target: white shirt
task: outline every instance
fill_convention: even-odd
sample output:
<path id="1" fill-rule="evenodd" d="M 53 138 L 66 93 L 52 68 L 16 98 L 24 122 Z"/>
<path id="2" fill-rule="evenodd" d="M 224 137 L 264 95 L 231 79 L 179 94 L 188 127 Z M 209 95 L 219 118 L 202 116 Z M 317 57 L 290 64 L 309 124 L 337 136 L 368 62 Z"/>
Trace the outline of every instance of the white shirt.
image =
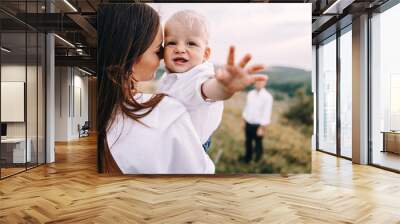
<path id="1" fill-rule="evenodd" d="M 201 91 L 201 84 L 208 79 L 213 77 L 215 75 L 213 64 L 209 62 L 205 62 L 184 73 L 164 73 L 159 82 L 158 83 L 158 88 L 157 92 L 166 94 L 180 101 L 186 108 L 189 113 L 193 123 L 193 125 L 197 132 L 202 143 L 205 143 L 212 134 L 218 127 L 222 119 L 223 107 L 223 101 L 205 101 L 202 96 Z"/>
<path id="2" fill-rule="evenodd" d="M 255 89 L 250 91 L 247 95 L 246 105 L 242 115 L 246 122 L 252 124 L 258 124 L 263 126 L 270 124 L 271 120 L 272 107 L 273 99 L 272 95 L 264 88 L 259 91 Z"/>
<path id="3" fill-rule="evenodd" d="M 215 166 L 203 148 L 198 136 L 193 126 L 189 115 L 183 105 L 173 98 L 168 97 L 164 97 L 158 105 L 151 112 L 140 120 L 149 127 L 147 127 L 119 112 L 115 120 L 111 125 L 107 133 L 107 141 L 112 155 L 121 170 L 125 174 L 213 174 L 215 171 Z M 150 94 L 143 94 L 137 100 L 141 102 L 147 101 L 151 96 Z"/>

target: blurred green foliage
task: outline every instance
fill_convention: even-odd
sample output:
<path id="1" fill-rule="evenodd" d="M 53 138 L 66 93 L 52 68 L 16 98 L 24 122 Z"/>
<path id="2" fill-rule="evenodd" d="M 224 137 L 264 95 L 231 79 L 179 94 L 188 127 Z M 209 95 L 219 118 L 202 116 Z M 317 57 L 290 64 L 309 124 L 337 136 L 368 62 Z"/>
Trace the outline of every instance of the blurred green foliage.
<path id="1" fill-rule="evenodd" d="M 293 98 L 289 108 L 284 114 L 285 117 L 290 120 L 304 125 L 309 126 L 313 125 L 313 99 L 312 95 L 310 95 L 306 94 L 306 87 L 297 90 L 295 96 Z"/>
<path id="2" fill-rule="evenodd" d="M 309 126 L 288 120 L 283 115 L 290 107 L 289 100 L 275 101 L 273 107 L 272 124 L 268 126 L 263 141 L 264 150 L 262 159 L 257 162 L 253 161 L 248 164 L 240 162 L 238 158 L 244 154 L 244 122 L 241 115 L 245 99 L 245 93 L 235 95 L 232 99 L 225 102 L 225 106 L 223 118 L 221 125 L 213 135 L 211 148 L 209 153 L 211 158 L 216 162 L 216 173 L 233 173 L 237 174 L 252 173 L 311 173 L 311 135 L 302 129 L 308 129 Z"/>

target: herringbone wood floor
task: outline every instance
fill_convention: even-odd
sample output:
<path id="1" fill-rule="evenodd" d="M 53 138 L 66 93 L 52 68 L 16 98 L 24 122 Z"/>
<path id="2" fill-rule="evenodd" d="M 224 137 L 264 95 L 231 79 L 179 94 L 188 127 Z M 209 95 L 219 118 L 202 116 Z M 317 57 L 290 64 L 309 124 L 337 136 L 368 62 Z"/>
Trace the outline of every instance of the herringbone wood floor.
<path id="1" fill-rule="evenodd" d="M 205 177 L 136 176 L 112 177 L 97 174 L 95 166 L 96 155 L 95 137 L 65 144 L 56 144 L 56 163 L 40 167 L 0 181 L 0 223 L 173 223 L 373 223 L 400 223 L 400 175 L 372 167 L 355 165 L 348 161 L 318 152 L 313 152 L 313 173 L 283 177 L 277 175 Z"/>

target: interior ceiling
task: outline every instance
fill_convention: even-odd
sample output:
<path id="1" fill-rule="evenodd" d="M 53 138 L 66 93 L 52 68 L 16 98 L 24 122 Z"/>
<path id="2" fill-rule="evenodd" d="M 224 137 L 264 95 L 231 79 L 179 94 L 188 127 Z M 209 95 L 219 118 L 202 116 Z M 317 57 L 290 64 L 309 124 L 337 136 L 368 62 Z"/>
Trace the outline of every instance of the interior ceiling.
<path id="1" fill-rule="evenodd" d="M 30 2 L 10 0 L 1 0 L 0 7 L 0 18 L 3 32 L 17 32 L 24 29 L 28 25 L 42 32 L 54 32 L 77 47 L 73 48 L 57 37 L 55 41 L 56 49 L 56 65 L 66 65 L 85 66 L 95 71 L 96 63 L 96 12 L 100 3 L 122 3 L 133 2 L 128 0 L 67 0 L 71 5 L 79 11 L 77 13 L 62 0 L 50 0 L 54 8 L 54 13 L 46 13 L 45 0 Z M 324 37 L 324 35 L 330 35 L 328 31 L 334 26 L 338 20 L 342 19 L 346 16 L 353 16 L 370 9 L 374 9 L 388 0 L 341 0 L 345 5 L 340 14 L 324 14 L 322 13 L 338 0 L 260 0 L 240 1 L 237 2 L 292 3 L 312 3 L 312 29 L 313 43 Z M 224 2 L 224 0 L 209 0 L 206 2 Z M 168 1 L 149 1 L 147 2 L 168 2 Z M 185 2 L 185 1 L 175 0 L 172 2 Z M 204 1 L 198 0 L 199 3 Z"/>

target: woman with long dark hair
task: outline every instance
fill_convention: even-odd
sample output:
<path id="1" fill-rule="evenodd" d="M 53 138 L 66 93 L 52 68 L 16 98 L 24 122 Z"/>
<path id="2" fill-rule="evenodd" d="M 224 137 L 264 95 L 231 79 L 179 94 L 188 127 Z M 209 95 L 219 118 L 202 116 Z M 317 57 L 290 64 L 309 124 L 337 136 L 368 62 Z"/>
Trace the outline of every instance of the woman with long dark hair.
<path id="1" fill-rule="evenodd" d="M 162 32 L 159 16 L 156 11 L 146 4 L 111 4 L 100 6 L 98 13 L 98 93 L 97 116 L 98 146 L 98 163 L 100 172 L 126 174 L 203 174 L 214 173 L 215 167 L 209 156 L 205 153 L 199 138 L 194 128 L 189 115 L 183 105 L 174 99 L 162 94 L 145 94 L 138 91 L 137 84 L 142 81 L 152 80 L 162 58 Z M 244 88 L 240 81 L 244 79 L 243 83 L 250 84 L 247 77 L 250 71 L 245 71 L 244 66 L 250 61 L 250 56 L 245 56 L 237 66 L 233 64 L 234 51 L 231 47 L 228 59 L 228 66 L 218 75 L 222 78 L 221 83 L 234 92 Z M 230 88 L 230 86 L 239 86 L 239 88 Z"/>
<path id="2" fill-rule="evenodd" d="M 189 117 L 184 107 L 173 99 L 160 94 L 152 95 L 139 93 L 137 89 L 137 82 L 150 80 L 154 78 L 154 74 L 159 65 L 162 48 L 162 33 L 159 16 L 150 6 L 143 4 L 111 4 L 100 6 L 98 14 L 98 102 L 97 108 L 98 134 L 98 159 L 100 171 L 111 173 L 214 173 L 214 165 L 208 156 L 203 150 L 200 141 L 194 131 Z"/>

